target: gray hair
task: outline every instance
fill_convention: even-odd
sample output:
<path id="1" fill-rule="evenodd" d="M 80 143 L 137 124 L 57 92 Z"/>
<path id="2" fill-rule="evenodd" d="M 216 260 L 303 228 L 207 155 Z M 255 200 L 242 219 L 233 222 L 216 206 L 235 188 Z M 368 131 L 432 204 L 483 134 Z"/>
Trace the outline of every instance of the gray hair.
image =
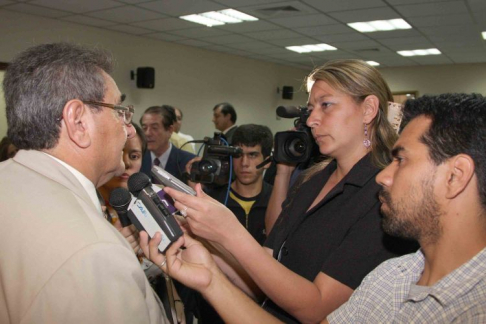
<path id="1" fill-rule="evenodd" d="M 111 74 L 113 67 L 113 60 L 111 55 L 104 51 L 95 49 L 91 49 L 68 43 L 54 43 L 34 46 L 19 54 L 8 67 L 6 71 L 3 83 L 6 105 L 8 129 L 8 136 L 19 149 L 50 149 L 56 146 L 60 135 L 62 110 L 69 100 L 76 99 L 84 101 L 102 101 L 105 93 L 105 81 L 101 71 Z M 97 111 L 102 108 L 91 107 Z"/>

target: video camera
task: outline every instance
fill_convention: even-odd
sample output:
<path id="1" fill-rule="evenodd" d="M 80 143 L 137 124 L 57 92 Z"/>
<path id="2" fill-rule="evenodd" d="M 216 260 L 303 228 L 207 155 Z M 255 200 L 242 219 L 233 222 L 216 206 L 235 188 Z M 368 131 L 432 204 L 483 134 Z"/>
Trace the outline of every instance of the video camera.
<path id="1" fill-rule="evenodd" d="M 203 142 L 205 146 L 202 158 L 202 160 L 194 162 L 191 168 L 190 177 L 190 181 L 210 184 L 211 183 L 218 185 L 223 185 L 228 183 L 230 179 L 229 175 L 231 171 L 230 166 L 230 157 L 240 157 L 242 153 L 242 148 L 230 146 L 224 144 L 221 133 L 215 133 L 213 138 L 205 137 Z"/>
<path id="2" fill-rule="evenodd" d="M 314 154 L 317 153 L 317 146 L 314 140 L 310 128 L 305 124 L 310 114 L 307 107 L 279 106 L 276 111 L 278 116 L 284 118 L 298 118 L 294 121 L 295 131 L 276 132 L 274 140 L 274 159 L 277 163 L 281 162 L 295 164 L 309 161 Z"/>

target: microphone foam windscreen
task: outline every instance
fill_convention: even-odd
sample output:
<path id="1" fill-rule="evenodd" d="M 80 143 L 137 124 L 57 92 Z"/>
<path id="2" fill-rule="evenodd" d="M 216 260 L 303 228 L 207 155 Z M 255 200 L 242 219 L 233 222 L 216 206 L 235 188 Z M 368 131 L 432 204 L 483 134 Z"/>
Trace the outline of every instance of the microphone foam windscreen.
<path id="1" fill-rule="evenodd" d="M 119 188 L 115 188 L 111 193 L 109 198 L 109 202 L 112 207 L 116 210 L 122 209 L 126 209 L 131 200 L 131 195 L 127 189 L 120 187 Z"/>
<path id="2" fill-rule="evenodd" d="M 137 196 L 140 191 L 146 187 L 151 184 L 150 178 L 144 173 L 140 172 L 139 172 L 130 176 L 127 183 L 128 185 L 129 191 L 136 196 Z"/>

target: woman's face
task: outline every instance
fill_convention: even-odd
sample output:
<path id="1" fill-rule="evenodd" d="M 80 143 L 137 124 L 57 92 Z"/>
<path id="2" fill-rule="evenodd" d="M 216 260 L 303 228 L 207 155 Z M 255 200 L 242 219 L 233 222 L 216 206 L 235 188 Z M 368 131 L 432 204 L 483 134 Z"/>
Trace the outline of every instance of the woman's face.
<path id="1" fill-rule="evenodd" d="M 139 172 L 142 164 L 142 143 L 140 138 L 138 135 L 128 139 L 127 140 L 123 150 L 123 159 L 125 166 L 125 172 L 120 176 L 115 176 L 107 183 L 103 186 L 110 190 L 120 187 L 127 188 L 127 182 L 129 177 L 133 174 Z"/>
<path id="2" fill-rule="evenodd" d="M 326 81 L 319 80 L 314 83 L 309 94 L 308 107 L 311 112 L 306 124 L 312 128 L 312 132 L 321 153 L 334 158 L 344 157 L 348 154 L 361 154 L 366 150 L 363 144 L 364 136 L 364 109 L 363 104 L 358 104 L 351 96 L 332 88 Z"/>

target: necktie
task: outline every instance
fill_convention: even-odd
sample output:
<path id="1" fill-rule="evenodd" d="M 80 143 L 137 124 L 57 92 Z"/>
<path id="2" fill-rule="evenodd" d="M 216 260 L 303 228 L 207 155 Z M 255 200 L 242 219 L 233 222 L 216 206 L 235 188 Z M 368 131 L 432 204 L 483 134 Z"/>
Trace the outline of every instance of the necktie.
<path id="1" fill-rule="evenodd" d="M 159 166 L 160 166 L 160 160 L 157 158 L 155 158 L 153 162 L 154 165 Z"/>

